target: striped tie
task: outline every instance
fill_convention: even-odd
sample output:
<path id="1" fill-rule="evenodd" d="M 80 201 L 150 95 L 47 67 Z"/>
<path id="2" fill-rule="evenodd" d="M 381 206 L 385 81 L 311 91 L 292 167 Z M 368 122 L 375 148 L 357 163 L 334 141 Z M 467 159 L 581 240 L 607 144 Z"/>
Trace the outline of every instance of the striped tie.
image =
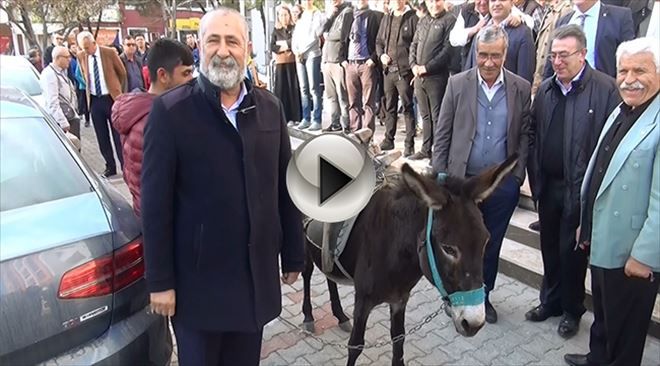
<path id="1" fill-rule="evenodd" d="M 586 14 L 578 15 L 579 23 L 580 28 L 584 30 L 585 21 L 587 16 Z"/>
<path id="2" fill-rule="evenodd" d="M 102 94 L 101 83 L 100 78 L 100 74 L 96 55 L 93 55 L 93 67 L 95 90 L 95 95 L 99 98 Z"/>

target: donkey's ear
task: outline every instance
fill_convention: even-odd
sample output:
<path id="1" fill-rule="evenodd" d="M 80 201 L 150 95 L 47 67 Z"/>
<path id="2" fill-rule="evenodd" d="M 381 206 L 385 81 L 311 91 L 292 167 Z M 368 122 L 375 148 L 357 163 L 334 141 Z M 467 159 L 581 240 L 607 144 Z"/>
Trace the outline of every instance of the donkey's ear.
<path id="1" fill-rule="evenodd" d="M 502 163 L 489 169 L 485 172 L 468 180 L 467 185 L 468 194 L 475 202 L 479 203 L 485 200 L 497 187 L 502 180 L 511 172 L 518 162 L 518 154 L 516 152 Z"/>
<path id="2" fill-rule="evenodd" d="M 401 169 L 403 181 L 411 191 L 429 207 L 438 210 L 442 209 L 447 203 L 449 199 L 447 191 L 439 186 L 431 179 L 421 175 L 414 171 L 408 164 L 404 164 Z"/>

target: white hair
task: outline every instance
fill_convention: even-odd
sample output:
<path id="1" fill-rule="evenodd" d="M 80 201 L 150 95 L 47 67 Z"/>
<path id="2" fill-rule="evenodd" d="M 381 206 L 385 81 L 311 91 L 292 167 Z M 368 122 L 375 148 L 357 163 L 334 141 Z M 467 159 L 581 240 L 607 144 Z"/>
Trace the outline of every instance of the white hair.
<path id="1" fill-rule="evenodd" d="M 653 55 L 654 62 L 656 66 L 656 72 L 660 73 L 660 40 L 649 37 L 643 37 L 624 42 L 619 45 L 616 52 L 617 69 L 619 66 L 621 57 L 625 55 L 633 55 L 641 53 L 649 53 Z"/>
<path id="2" fill-rule="evenodd" d="M 242 22 L 244 32 L 243 32 L 246 44 L 249 42 L 248 31 L 248 24 L 246 20 L 239 11 L 232 8 L 224 7 L 221 6 L 211 11 L 206 13 L 201 19 L 198 34 L 198 38 L 202 41 L 206 30 L 208 22 L 217 15 L 218 16 L 234 15 L 240 18 Z"/>
<path id="3" fill-rule="evenodd" d="M 87 31 L 82 31 L 78 33 L 76 38 L 79 46 L 82 47 L 84 40 L 88 39 L 92 41 L 93 42 L 95 41 L 94 37 L 91 32 Z"/>
<path id="4" fill-rule="evenodd" d="M 69 51 L 66 47 L 62 46 L 55 46 L 52 51 L 51 54 L 53 60 L 55 60 L 58 56 L 61 53 L 65 53 L 65 51 L 68 55 Z"/>

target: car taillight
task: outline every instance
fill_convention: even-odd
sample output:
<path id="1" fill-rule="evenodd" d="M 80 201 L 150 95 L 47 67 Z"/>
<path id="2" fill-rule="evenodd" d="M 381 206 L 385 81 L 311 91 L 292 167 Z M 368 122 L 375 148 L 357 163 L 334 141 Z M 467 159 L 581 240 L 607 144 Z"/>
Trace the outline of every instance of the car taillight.
<path id="1" fill-rule="evenodd" d="M 111 254 L 90 261 L 70 270 L 64 274 L 60 283 L 58 294 L 59 298 L 70 299 L 103 296 L 120 290 L 140 279 L 144 276 L 144 264 L 142 242 L 141 236 L 116 250 Z"/>

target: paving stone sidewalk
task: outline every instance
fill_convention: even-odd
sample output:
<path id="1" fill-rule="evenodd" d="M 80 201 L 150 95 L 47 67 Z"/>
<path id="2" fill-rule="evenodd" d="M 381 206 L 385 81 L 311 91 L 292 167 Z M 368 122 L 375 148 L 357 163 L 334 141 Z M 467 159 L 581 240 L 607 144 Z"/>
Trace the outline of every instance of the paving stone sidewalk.
<path id="1" fill-rule="evenodd" d="M 442 312 L 417 332 L 407 337 L 404 348 L 406 365 L 564 365 L 563 357 L 564 353 L 584 353 L 588 350 L 589 328 L 593 320 L 593 313 L 587 312 L 582 319 L 579 333 L 569 341 L 564 340 L 556 333 L 560 318 L 552 318 L 542 323 L 525 322 L 524 313 L 537 304 L 539 292 L 512 278 L 499 274 L 496 288 L 491 294 L 491 300 L 499 314 L 498 324 L 488 324 L 473 338 L 464 338 L 456 332 L 449 318 Z M 312 279 L 312 301 L 316 332 L 315 336 L 307 335 L 278 319 L 265 326 L 261 365 L 342 365 L 346 363 L 347 350 L 340 346 L 326 345 L 320 341 L 347 344 L 349 335 L 338 328 L 336 319 L 331 314 L 328 292 L 324 276 L 317 269 Z M 438 308 L 441 304 L 437 291 L 423 278 L 413 290 L 406 312 L 406 329 L 410 329 Z M 282 310 L 281 317 L 296 325 L 302 324 L 302 278 L 291 286 L 282 286 Z M 365 338 L 367 344 L 389 339 L 389 308 L 385 305 L 380 305 L 373 310 L 369 318 Z M 93 128 L 82 127 L 82 154 L 91 168 L 100 173 L 104 170 L 104 162 L 98 150 Z M 366 349 L 358 359 L 359 365 L 390 365 L 392 352 L 391 346 Z M 660 366 L 660 340 L 648 336 L 642 365 Z M 352 287 L 339 285 L 339 293 L 346 314 L 352 318 L 354 292 Z M 130 194 L 120 175 L 109 180 L 130 202 Z M 171 365 L 179 365 L 174 353 Z"/>

